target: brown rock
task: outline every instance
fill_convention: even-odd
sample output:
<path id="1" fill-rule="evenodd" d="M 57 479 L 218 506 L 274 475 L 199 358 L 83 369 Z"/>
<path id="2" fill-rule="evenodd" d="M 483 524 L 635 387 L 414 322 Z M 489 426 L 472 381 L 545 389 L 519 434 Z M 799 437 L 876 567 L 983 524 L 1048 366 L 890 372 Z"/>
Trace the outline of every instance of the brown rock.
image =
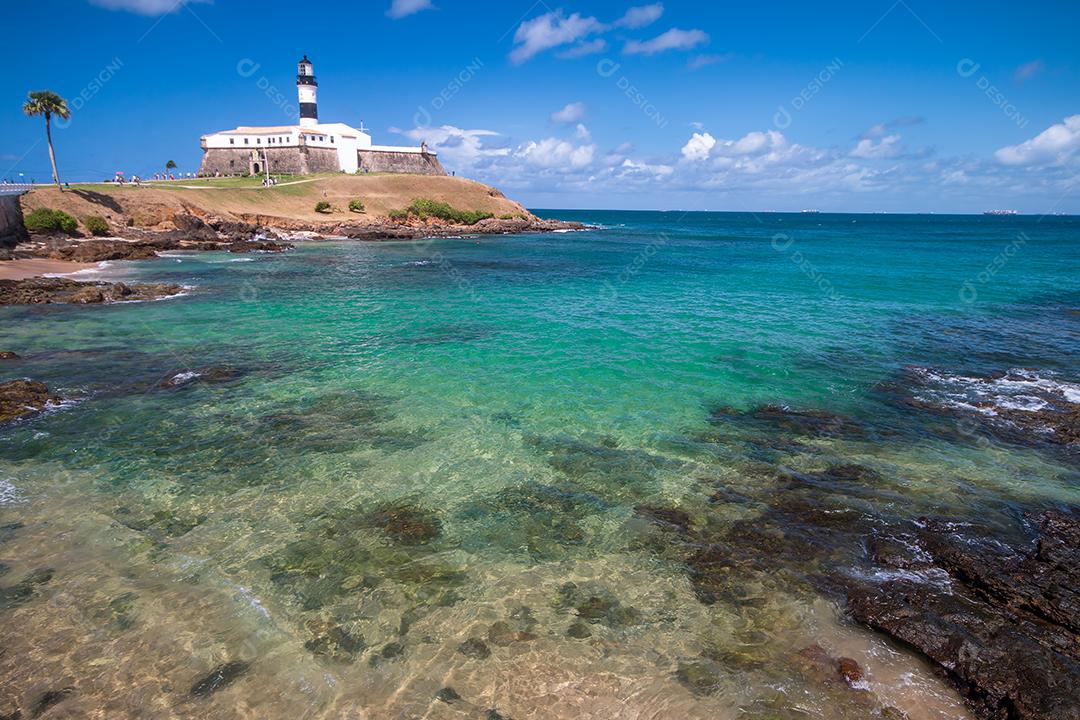
<path id="1" fill-rule="evenodd" d="M 8 351 L 2 351 L 0 354 L 0 360 L 13 360 L 20 359 L 20 356 L 14 352 Z"/>
<path id="2" fill-rule="evenodd" d="M 971 525 L 926 520 L 914 541 L 909 535 L 889 547 L 889 552 L 875 551 L 874 557 L 882 569 L 894 571 L 877 573 L 884 581 L 856 581 L 847 596 L 853 618 L 911 646 L 936 663 L 953 680 L 974 711 L 985 718 L 1080 720 L 1080 602 L 1080 516 L 1051 510 L 1039 516 L 1039 539 L 1033 548 L 1015 548 L 983 535 Z M 906 561 L 893 560 L 905 546 L 912 548 Z"/>
<path id="3" fill-rule="evenodd" d="M 837 670 L 850 687 L 854 687 L 865 678 L 862 668 L 854 659 L 846 657 L 837 658 Z"/>
<path id="4" fill-rule="evenodd" d="M 99 304 L 105 302 L 105 296 L 100 287 L 96 286 L 92 286 L 79 289 L 68 298 L 67 302 L 73 304 Z"/>
<path id="5" fill-rule="evenodd" d="M 18 379 L 0 383 L 0 424 L 39 412 L 51 404 L 59 403 L 62 399 L 50 393 L 46 385 L 40 382 L 24 379 Z"/>

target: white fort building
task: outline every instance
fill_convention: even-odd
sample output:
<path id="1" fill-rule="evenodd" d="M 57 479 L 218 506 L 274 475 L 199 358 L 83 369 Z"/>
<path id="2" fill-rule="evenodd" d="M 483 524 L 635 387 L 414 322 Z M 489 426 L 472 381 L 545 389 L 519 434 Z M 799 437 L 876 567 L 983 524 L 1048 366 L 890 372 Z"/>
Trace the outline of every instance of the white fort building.
<path id="1" fill-rule="evenodd" d="M 446 175 L 435 153 L 425 146 L 411 147 L 373 145 L 371 136 L 362 126 L 358 129 L 343 123 L 319 123 L 317 99 L 318 86 L 312 64 L 305 55 L 298 65 L 297 83 L 300 114 L 299 125 L 253 127 L 244 126 L 202 136 L 200 143 L 204 153 L 199 173 L 203 176 L 274 173 L 287 174 L 305 174 L 323 172 L 384 172 Z"/>

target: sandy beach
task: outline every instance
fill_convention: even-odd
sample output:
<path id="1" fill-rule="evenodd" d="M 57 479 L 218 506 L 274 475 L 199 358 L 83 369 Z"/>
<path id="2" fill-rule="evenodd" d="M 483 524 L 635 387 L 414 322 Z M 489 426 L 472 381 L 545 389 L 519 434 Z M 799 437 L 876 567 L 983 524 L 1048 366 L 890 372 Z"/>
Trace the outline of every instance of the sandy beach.
<path id="1" fill-rule="evenodd" d="M 96 265 L 43 258 L 27 258 L 14 260 L 0 261 L 0 280 L 19 280 L 49 274 L 67 274 L 94 267 Z"/>

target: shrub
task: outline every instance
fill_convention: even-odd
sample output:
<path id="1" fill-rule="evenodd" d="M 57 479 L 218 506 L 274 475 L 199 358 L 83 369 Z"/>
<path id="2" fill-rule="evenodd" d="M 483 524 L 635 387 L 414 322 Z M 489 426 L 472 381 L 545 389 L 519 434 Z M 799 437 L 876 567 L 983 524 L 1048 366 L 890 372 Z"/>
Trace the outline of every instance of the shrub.
<path id="1" fill-rule="evenodd" d="M 24 225 L 28 231 L 41 233 L 48 232 L 62 231 L 68 234 L 73 234 L 77 232 L 78 224 L 75 218 L 62 211 L 45 208 L 38 208 L 24 218 Z"/>
<path id="2" fill-rule="evenodd" d="M 315 205 L 315 211 L 322 213 L 327 213 L 331 211 L 331 206 L 329 202 L 325 201 L 318 201 Z"/>
<path id="3" fill-rule="evenodd" d="M 109 234 L 110 230 L 108 223 L 102 216 L 89 216 L 84 219 L 84 224 L 87 230 L 94 236 L 103 236 Z"/>
<path id="4" fill-rule="evenodd" d="M 482 220 L 494 217 L 492 213 L 474 210 L 470 211 L 456 209 L 447 203 L 424 198 L 416 198 L 406 209 L 395 212 L 406 217 L 410 214 L 415 215 L 423 220 L 432 217 L 457 224 L 472 225 Z M 391 218 L 400 219 L 391 213 Z"/>
<path id="5" fill-rule="evenodd" d="M 407 220 L 409 214 L 407 210 L 391 210 L 388 214 L 389 218 L 396 221 L 403 221 Z"/>
<path id="6" fill-rule="evenodd" d="M 350 211 L 355 212 L 362 213 L 365 211 L 365 207 L 362 201 L 358 199 L 354 199 L 349 202 L 348 207 Z"/>

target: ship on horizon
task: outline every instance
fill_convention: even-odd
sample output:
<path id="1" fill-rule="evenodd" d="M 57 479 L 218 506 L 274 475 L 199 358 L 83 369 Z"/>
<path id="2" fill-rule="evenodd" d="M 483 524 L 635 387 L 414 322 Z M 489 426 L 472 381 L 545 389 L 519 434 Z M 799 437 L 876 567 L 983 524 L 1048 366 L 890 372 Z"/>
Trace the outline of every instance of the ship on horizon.
<path id="1" fill-rule="evenodd" d="M 985 215 L 1001 216 L 1005 216 L 1018 215 L 1018 211 L 1010 209 L 997 209 L 995 210 L 989 210 L 982 213 Z"/>

